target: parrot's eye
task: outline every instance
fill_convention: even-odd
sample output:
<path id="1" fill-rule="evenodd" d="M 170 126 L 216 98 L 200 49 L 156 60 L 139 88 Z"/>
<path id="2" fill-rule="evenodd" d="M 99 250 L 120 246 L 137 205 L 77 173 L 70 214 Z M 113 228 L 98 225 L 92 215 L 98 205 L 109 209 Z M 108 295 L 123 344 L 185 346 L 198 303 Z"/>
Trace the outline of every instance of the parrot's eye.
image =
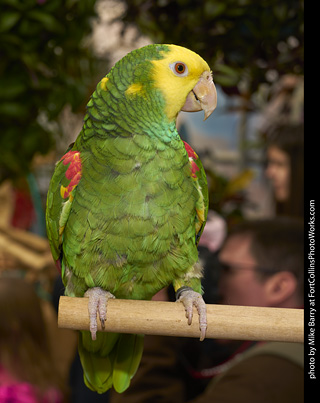
<path id="1" fill-rule="evenodd" d="M 186 66 L 184 64 L 180 63 L 176 63 L 175 66 L 175 71 L 179 74 L 183 74 L 185 72 L 186 68 Z"/>
<path id="2" fill-rule="evenodd" d="M 188 73 L 188 69 L 186 65 L 182 62 L 177 62 L 170 64 L 170 66 L 171 69 L 176 75 L 181 76 L 186 76 Z"/>

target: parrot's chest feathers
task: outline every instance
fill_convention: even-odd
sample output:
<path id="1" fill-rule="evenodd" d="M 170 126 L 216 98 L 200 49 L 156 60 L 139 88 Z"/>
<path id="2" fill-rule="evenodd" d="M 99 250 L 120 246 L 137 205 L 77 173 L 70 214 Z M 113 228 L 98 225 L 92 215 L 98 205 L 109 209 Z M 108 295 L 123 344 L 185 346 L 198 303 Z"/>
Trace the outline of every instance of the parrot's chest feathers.
<path id="1" fill-rule="evenodd" d="M 195 208 L 197 192 L 191 173 L 189 160 L 181 140 L 165 147 L 151 148 L 145 153 L 141 152 L 134 155 L 132 151 L 139 140 L 131 141 L 132 148 L 128 147 L 129 153 L 120 153 L 109 141 L 108 154 L 103 165 L 101 155 L 96 158 L 93 151 L 90 158 L 84 159 L 81 179 L 73 203 L 68 222 L 76 223 L 65 229 L 65 239 L 76 236 L 78 240 L 79 259 L 74 259 L 73 273 L 80 275 L 83 266 L 91 267 L 89 279 L 85 279 L 87 286 L 98 284 L 118 296 L 134 293 L 133 297 L 145 298 L 146 285 L 151 284 L 150 289 L 151 294 L 171 282 L 175 276 L 179 277 L 183 271 L 191 267 L 196 260 L 195 231 Z M 116 145 L 125 144 L 122 138 Z"/>
<path id="2" fill-rule="evenodd" d="M 151 222 L 154 231 L 174 216 L 179 217 L 184 220 L 185 215 L 184 210 L 194 216 L 194 208 L 196 189 L 191 173 L 189 160 L 183 144 L 180 139 L 169 144 L 157 141 L 153 143 L 145 138 L 143 144 L 138 135 L 130 139 L 117 138 L 113 142 L 107 141 L 103 149 L 104 153 L 103 158 L 92 152 L 83 167 L 82 178 L 78 193 L 84 198 L 84 193 L 91 194 L 96 208 L 88 206 L 91 214 L 100 217 L 100 223 L 108 232 L 112 230 L 110 221 L 117 222 L 125 227 L 119 227 L 119 234 L 127 236 L 124 234 L 138 231 L 137 227 L 141 226 L 142 235 L 148 230 Z M 191 203 L 186 203 L 191 197 Z"/>

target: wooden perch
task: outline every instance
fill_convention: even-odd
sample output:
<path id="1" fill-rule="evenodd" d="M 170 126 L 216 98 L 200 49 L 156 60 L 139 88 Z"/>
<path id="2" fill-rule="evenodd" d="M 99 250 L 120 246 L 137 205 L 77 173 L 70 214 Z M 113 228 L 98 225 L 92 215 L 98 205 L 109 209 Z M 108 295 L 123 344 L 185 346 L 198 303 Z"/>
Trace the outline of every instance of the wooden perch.
<path id="1" fill-rule="evenodd" d="M 270 308 L 221 305 L 207 305 L 207 319 L 208 323 L 207 338 L 243 340 L 270 341 L 297 342 L 303 342 L 303 309 Z M 108 301 L 105 332 L 135 333 L 185 337 L 199 337 L 198 313 L 194 310 L 193 324 L 188 326 L 182 303 L 169 302 L 112 299 Z M 89 330 L 88 299 L 82 298 L 60 297 L 58 321 L 59 328 L 65 328 L 83 330 Z M 100 322 L 98 319 L 98 330 L 101 330 Z"/>

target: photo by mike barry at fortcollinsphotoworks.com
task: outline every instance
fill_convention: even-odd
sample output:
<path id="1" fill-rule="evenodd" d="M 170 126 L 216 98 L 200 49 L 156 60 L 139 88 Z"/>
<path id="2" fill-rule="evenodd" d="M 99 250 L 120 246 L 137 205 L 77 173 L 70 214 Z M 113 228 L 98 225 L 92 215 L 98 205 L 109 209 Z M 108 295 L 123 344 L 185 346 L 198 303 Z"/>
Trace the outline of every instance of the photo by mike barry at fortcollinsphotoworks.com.
<path id="1" fill-rule="evenodd" d="M 316 381 L 316 355 L 317 351 L 316 344 L 316 280 L 315 270 L 316 242 L 315 230 L 316 226 L 315 223 L 316 219 L 315 206 L 315 200 L 310 200 L 309 205 L 309 217 L 307 217 L 307 223 L 306 227 L 307 235 L 307 240 L 305 247 L 307 271 L 306 294 L 306 301 L 307 305 L 305 310 L 306 332 L 307 343 L 305 347 L 306 358 L 305 362 L 307 375 L 305 378 Z"/>

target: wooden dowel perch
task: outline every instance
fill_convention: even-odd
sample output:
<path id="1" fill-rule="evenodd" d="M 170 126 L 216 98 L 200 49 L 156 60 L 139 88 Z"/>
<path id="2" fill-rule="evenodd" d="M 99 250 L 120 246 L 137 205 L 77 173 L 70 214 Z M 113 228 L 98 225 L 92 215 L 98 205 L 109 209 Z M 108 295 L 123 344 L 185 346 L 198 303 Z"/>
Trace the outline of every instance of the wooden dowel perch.
<path id="1" fill-rule="evenodd" d="M 296 342 L 303 342 L 303 309 L 295 309 L 271 308 L 221 305 L 207 305 L 207 338 L 243 340 Z M 200 337 L 198 315 L 195 308 L 193 322 L 189 327 L 185 316 L 185 312 L 182 303 L 154 301 L 112 299 L 108 301 L 105 331 L 110 332 L 147 334 L 186 337 Z M 88 299 L 82 298 L 60 297 L 59 307 L 58 324 L 60 328 L 83 330 L 89 330 Z M 101 330 L 99 319 L 98 321 L 98 330 Z"/>

